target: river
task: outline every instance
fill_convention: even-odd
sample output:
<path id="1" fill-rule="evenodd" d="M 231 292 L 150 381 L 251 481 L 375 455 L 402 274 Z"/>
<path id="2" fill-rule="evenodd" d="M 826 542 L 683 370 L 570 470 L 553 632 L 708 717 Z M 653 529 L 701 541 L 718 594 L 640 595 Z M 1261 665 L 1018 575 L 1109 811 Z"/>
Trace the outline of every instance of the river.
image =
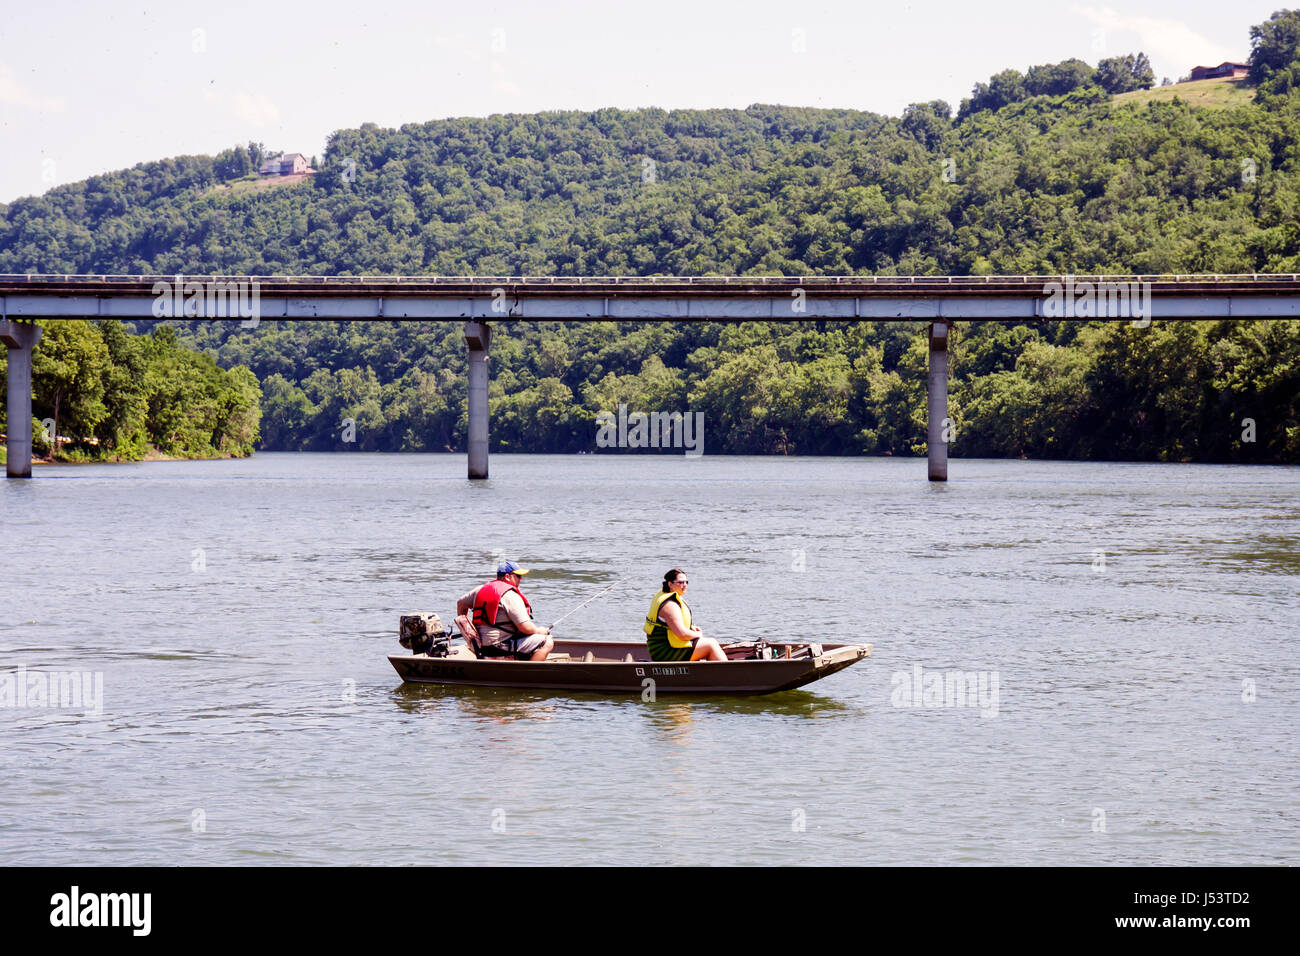
<path id="1" fill-rule="evenodd" d="M 39 467 L 34 480 L 0 483 L 0 676 L 9 675 L 9 698 L 0 700 L 0 863 L 15 864 L 1032 864 L 1296 864 L 1300 847 L 1300 469 L 1276 467 L 953 460 L 948 485 L 926 483 L 924 460 L 493 455 L 491 481 L 468 483 L 463 455 L 263 454 L 249 460 Z M 389 665 L 399 613 L 436 610 L 449 623 L 457 596 L 488 578 L 502 554 L 534 569 L 525 588 L 540 619 L 551 620 L 614 580 L 624 582 L 562 624 L 563 638 L 634 638 L 664 570 L 686 568 L 697 622 L 712 636 L 817 636 L 874 643 L 871 658 L 804 689 L 763 698 L 676 698 L 403 686 Z M 85 693 L 77 706 L 54 706 L 34 689 L 71 670 Z M 940 699 L 911 690 L 960 671 L 982 694 Z"/>

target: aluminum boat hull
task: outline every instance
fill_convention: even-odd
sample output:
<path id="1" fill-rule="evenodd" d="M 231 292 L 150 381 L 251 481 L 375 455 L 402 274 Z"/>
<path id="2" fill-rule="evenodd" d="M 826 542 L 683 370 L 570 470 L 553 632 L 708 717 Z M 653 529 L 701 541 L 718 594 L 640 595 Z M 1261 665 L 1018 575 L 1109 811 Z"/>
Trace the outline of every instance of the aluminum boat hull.
<path id="1" fill-rule="evenodd" d="M 656 695 L 667 693 L 753 695 L 796 689 L 853 665 L 869 655 L 873 645 L 843 644 L 821 644 L 819 654 L 807 644 L 770 645 L 781 655 L 788 650 L 791 656 L 772 659 L 751 659 L 753 645 L 726 645 L 729 661 L 662 662 L 650 661 L 645 643 L 604 641 L 558 642 L 547 661 L 539 662 L 475 658 L 467 648 L 457 648 L 446 657 L 430 657 L 424 654 L 390 655 L 388 659 L 403 681 L 428 684 L 575 690 L 640 694 L 651 688 Z"/>

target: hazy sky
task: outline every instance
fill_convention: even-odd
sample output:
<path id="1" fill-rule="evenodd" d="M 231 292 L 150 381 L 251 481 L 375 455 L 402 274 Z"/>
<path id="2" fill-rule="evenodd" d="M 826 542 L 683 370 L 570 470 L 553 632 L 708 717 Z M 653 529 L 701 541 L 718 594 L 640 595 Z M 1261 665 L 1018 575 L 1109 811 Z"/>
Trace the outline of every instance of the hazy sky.
<path id="1" fill-rule="evenodd" d="M 973 85 L 996 71 L 1077 57 L 1094 64 L 1103 57 L 1144 50 L 1159 77 L 1177 78 L 1196 66 L 1249 55 L 1249 26 L 1264 21 L 1281 3 L 1166 0 L 1109 5 L 1098 2 L 801 2 L 681 0 L 516 3 L 365 0 L 288 3 L 110 3 L 4 0 L 0 32 L 0 202 L 145 161 L 189 153 L 210 153 L 255 139 L 274 149 L 320 155 L 330 132 L 370 121 L 388 127 L 454 116 L 604 107 L 742 108 L 755 103 L 854 108 L 897 115 L 910 102 L 946 98 L 955 109 Z"/>

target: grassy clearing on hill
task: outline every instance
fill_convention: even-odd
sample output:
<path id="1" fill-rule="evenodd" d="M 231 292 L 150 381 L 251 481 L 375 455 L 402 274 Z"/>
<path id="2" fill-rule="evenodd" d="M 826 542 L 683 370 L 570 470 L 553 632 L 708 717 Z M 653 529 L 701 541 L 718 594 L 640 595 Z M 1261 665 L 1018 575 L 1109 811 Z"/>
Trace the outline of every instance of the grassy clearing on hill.
<path id="1" fill-rule="evenodd" d="M 236 195 L 256 193 L 283 186 L 298 184 L 309 178 L 313 174 L 305 173 L 283 176 L 261 176 L 254 174 L 224 183 L 213 185 L 207 191 L 207 195 Z"/>
<path id="2" fill-rule="evenodd" d="M 1176 97 L 1193 106 L 1219 109 L 1247 105 L 1253 101 L 1254 87 L 1248 85 L 1244 77 L 1234 78 L 1225 77 L 1205 80 L 1192 81 L 1119 94 L 1114 97 L 1114 103 L 1144 106 L 1148 103 L 1159 101 L 1173 101 Z"/>

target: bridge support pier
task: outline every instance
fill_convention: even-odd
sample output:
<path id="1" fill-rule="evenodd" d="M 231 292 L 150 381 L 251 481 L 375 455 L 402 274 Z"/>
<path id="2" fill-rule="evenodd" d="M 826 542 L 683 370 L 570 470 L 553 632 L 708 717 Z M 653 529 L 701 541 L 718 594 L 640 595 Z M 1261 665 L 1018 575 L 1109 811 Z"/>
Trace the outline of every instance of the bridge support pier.
<path id="1" fill-rule="evenodd" d="M 488 364 L 491 333 L 490 327 L 485 322 L 472 321 L 465 323 L 464 332 L 468 351 L 468 479 L 487 479 L 489 474 L 489 368 Z"/>
<path id="2" fill-rule="evenodd" d="M 32 453 L 32 358 L 34 346 L 39 342 L 42 332 L 41 326 L 9 319 L 0 320 L 0 341 L 8 348 L 7 383 L 7 453 L 6 476 L 10 478 L 30 478 Z"/>
<path id="3" fill-rule="evenodd" d="M 928 475 L 929 481 L 946 481 L 948 469 L 948 438 L 951 434 L 948 412 L 948 390 L 949 370 L 948 335 L 951 325 L 947 320 L 937 320 L 929 326 L 929 363 L 927 387 L 928 395 L 927 441 Z"/>

